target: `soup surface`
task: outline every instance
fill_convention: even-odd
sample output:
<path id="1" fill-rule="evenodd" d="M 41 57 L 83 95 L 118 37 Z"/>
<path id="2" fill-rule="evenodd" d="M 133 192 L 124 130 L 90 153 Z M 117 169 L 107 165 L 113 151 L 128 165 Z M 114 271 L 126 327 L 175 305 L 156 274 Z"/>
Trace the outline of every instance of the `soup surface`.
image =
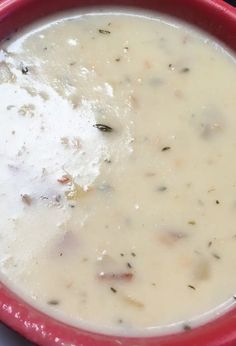
<path id="1" fill-rule="evenodd" d="M 234 159 L 236 148 L 236 88 L 236 62 L 224 49 L 210 39 L 182 24 L 166 18 L 159 18 L 146 14 L 108 11 L 90 14 L 74 13 L 42 22 L 3 42 L 0 54 L 0 114 L 1 118 L 0 137 L 0 264 L 1 280 L 36 307 L 69 323 L 109 333 L 164 332 L 169 324 L 174 328 L 187 329 L 221 313 L 233 305 L 236 288 L 236 163 Z"/>

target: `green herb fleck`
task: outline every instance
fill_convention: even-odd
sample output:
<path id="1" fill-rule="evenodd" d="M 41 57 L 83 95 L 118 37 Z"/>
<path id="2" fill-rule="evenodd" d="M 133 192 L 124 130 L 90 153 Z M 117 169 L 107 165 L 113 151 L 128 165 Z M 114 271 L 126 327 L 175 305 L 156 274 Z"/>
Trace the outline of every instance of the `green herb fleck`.
<path id="1" fill-rule="evenodd" d="M 32 200 L 31 196 L 27 194 L 22 194 L 24 195 L 21 195 L 22 202 L 29 206 L 32 204 Z"/>
<path id="2" fill-rule="evenodd" d="M 111 162 L 111 159 L 105 159 L 104 162 L 108 164 L 111 164 L 112 160 Z"/>
<path id="3" fill-rule="evenodd" d="M 102 34 L 107 35 L 112 33 L 108 30 L 100 29 L 98 29 L 99 33 Z"/>
<path id="4" fill-rule="evenodd" d="M 167 187 L 165 186 L 160 186 L 160 188 L 159 186 L 157 190 L 161 192 L 163 192 L 167 190 Z"/>
<path id="5" fill-rule="evenodd" d="M 193 290 L 196 290 L 196 287 L 192 285 L 189 285 L 187 286 Z"/>
<path id="6" fill-rule="evenodd" d="M 22 74 L 26 75 L 29 71 L 29 70 L 27 66 L 23 66 L 21 70 Z"/>
<path id="7" fill-rule="evenodd" d="M 59 301 L 55 299 L 51 299 L 53 300 L 49 300 L 48 303 L 50 305 L 54 306 L 59 305 Z"/>
<path id="8" fill-rule="evenodd" d="M 110 126 L 103 124 L 97 123 L 99 124 L 95 124 L 92 126 L 98 129 L 103 132 L 112 132 L 113 130 Z"/>
<path id="9" fill-rule="evenodd" d="M 220 260 L 221 258 L 218 254 L 214 253 L 212 253 L 212 255 L 215 259 Z"/>
<path id="10" fill-rule="evenodd" d="M 183 330 L 186 331 L 190 331 L 192 329 L 190 325 L 186 324 L 183 325 Z"/>
<path id="11" fill-rule="evenodd" d="M 188 224 L 192 225 L 196 225 L 196 221 L 192 220 L 191 220 L 187 222 L 189 223 Z"/>
<path id="12" fill-rule="evenodd" d="M 190 69 L 187 67 L 183 68 L 179 71 L 182 73 L 186 73 L 190 72 Z"/>
<path id="13" fill-rule="evenodd" d="M 171 149 L 171 147 L 167 146 L 165 147 L 164 147 L 160 150 L 163 151 L 167 151 Z"/>
<path id="14" fill-rule="evenodd" d="M 117 293 L 117 290 L 115 288 L 111 287 L 110 286 L 110 290 L 114 293 Z"/>

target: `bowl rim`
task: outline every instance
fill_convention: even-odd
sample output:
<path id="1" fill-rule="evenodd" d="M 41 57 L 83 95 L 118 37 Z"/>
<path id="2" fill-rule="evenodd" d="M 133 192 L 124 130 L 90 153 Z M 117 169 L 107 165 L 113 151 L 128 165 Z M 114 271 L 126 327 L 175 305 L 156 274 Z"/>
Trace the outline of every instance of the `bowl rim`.
<path id="1" fill-rule="evenodd" d="M 202 326 L 180 333 L 160 336 L 140 337 L 131 337 L 104 335 L 80 329 L 66 324 L 51 317 L 31 306 L 0 282 L 0 321 L 12 328 L 28 339 L 39 345 L 48 346 L 112 346 L 116 345 L 127 346 L 204 346 L 236 346 L 236 307 L 227 312 L 218 318 Z M 209 8 L 212 15 L 216 15 L 225 23 L 232 25 L 233 30 L 233 35 L 236 39 L 236 9 L 222 0 L 172 0 L 173 5 L 176 6 L 180 3 L 184 3 L 191 6 L 195 4 L 201 7 L 203 13 L 209 13 Z M 13 12 L 16 13 L 23 7 L 33 3 L 40 2 L 40 0 L 0 0 L 0 22 L 8 17 L 10 18 Z M 218 38 L 221 38 L 224 43 L 230 43 L 218 34 Z M 236 53 L 236 42 L 235 41 L 234 49 Z M 49 2 L 56 0 L 47 0 Z"/>

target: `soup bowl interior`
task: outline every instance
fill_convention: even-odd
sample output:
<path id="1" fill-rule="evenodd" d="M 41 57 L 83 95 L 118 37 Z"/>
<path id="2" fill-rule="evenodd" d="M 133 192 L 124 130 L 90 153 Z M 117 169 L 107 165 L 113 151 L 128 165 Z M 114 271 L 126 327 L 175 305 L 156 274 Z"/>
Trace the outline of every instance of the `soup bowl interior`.
<path id="1" fill-rule="evenodd" d="M 32 307 L 0 283 L 0 320 L 37 344 L 45 345 L 110 346 L 116 345 L 129 346 L 152 346 L 156 345 L 163 346 L 183 346 L 206 345 L 217 346 L 236 345 L 236 330 L 235 325 L 236 309 L 232 309 L 217 319 L 202 326 L 178 334 L 153 337 L 125 337 L 102 335 L 72 327 L 50 317 Z M 236 52 L 236 10 L 220 0 L 136 0 L 56 0 L 2 0 L 0 4 L 0 39 L 4 39 L 22 27 L 45 16 L 60 11 L 76 8 L 86 8 L 100 6 L 112 6 L 133 7 L 141 9 L 156 11 L 185 21 L 203 30 L 217 38 L 232 50 Z"/>

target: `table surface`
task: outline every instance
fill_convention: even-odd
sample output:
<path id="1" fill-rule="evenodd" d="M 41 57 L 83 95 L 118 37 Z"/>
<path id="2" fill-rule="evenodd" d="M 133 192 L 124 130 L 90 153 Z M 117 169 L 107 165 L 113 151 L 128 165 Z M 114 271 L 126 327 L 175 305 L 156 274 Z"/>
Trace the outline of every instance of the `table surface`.
<path id="1" fill-rule="evenodd" d="M 0 346 L 34 346 L 34 345 L 23 338 L 16 333 L 9 329 L 5 326 L 2 324 L 0 324 Z"/>
<path id="2" fill-rule="evenodd" d="M 4 325 L 1 322 L 0 325 L 0 346 L 37 346 L 29 342 L 20 336 L 16 333 L 9 329 Z M 232 5 L 236 6 L 236 0 L 227 0 L 227 2 L 232 4 Z"/>

